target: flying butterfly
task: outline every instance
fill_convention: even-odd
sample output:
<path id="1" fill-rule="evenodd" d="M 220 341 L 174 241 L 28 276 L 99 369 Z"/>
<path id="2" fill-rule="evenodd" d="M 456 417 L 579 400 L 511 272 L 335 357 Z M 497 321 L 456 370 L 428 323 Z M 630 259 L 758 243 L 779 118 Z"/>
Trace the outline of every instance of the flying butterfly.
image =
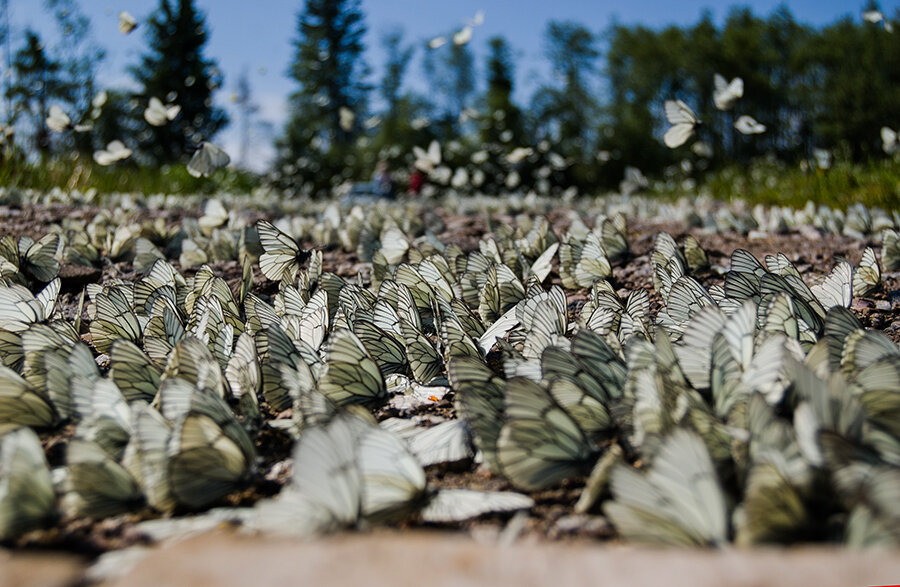
<path id="1" fill-rule="evenodd" d="M 766 132 L 766 126 L 748 115 L 742 115 L 735 121 L 734 125 L 735 129 L 745 135 L 754 134 L 760 134 Z"/>
<path id="2" fill-rule="evenodd" d="M 126 146 L 121 140 L 113 140 L 107 144 L 106 149 L 98 150 L 94 152 L 93 157 L 97 164 L 103 166 L 107 166 L 122 160 L 129 158 L 132 154 L 132 150 Z"/>
<path id="3" fill-rule="evenodd" d="M 131 33 L 134 29 L 138 27 L 138 24 L 135 18 L 128 11 L 120 11 L 118 15 L 118 29 L 122 34 L 127 35 Z"/>
<path id="4" fill-rule="evenodd" d="M 665 100 L 665 112 L 668 122 L 672 125 L 666 132 L 664 136 L 664 142 L 670 148 L 676 148 L 687 142 L 693 135 L 701 122 L 693 111 L 687 104 L 680 100 Z"/>
<path id="5" fill-rule="evenodd" d="M 162 126 L 168 122 L 174 120 L 181 110 L 180 106 L 172 104 L 166 106 L 159 98 L 152 96 L 149 100 L 148 106 L 144 111 L 143 115 L 145 120 L 153 126 Z"/>
<path id="6" fill-rule="evenodd" d="M 734 78 L 730 83 L 717 72 L 714 76 L 714 102 L 717 109 L 722 110 L 728 110 L 732 108 L 738 99 L 743 96 L 744 84 L 742 78 L 738 77 Z"/>
<path id="7" fill-rule="evenodd" d="M 230 156 L 222 149 L 211 143 L 204 141 L 194 153 L 187 165 L 187 169 L 190 175 L 194 177 L 208 177 L 217 169 L 226 166 L 230 163 Z"/>

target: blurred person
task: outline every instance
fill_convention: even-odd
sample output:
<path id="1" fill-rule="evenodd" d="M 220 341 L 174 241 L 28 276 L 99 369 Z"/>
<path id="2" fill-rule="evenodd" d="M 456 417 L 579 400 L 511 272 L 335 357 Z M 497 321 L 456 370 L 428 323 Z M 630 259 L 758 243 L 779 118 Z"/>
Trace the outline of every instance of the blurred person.
<path id="1" fill-rule="evenodd" d="M 393 198 L 393 182 L 389 170 L 387 161 L 381 159 L 376 166 L 372 181 L 375 191 L 379 197 L 388 198 Z"/>
<path id="2" fill-rule="evenodd" d="M 422 189 L 424 182 L 424 174 L 419 170 L 414 168 L 409 177 L 409 182 L 408 193 L 412 196 L 418 196 Z"/>

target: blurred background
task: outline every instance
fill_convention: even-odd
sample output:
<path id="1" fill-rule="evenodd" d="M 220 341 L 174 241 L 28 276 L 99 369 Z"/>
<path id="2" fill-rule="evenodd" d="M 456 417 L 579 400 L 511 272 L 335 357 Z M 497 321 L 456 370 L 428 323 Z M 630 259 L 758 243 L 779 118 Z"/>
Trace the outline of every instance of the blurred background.
<path id="1" fill-rule="evenodd" d="M 417 2 L 398 0 L 191 1 L 1 0 L 0 5 L 5 153 L 2 182 L 30 187 L 48 184 L 105 189 L 209 189 L 205 183 L 177 171 L 202 141 L 212 141 L 231 154 L 233 187 L 249 187 L 260 181 L 295 194 L 324 195 L 370 179 L 380 162 L 402 193 L 418 166 L 430 187 L 468 192 L 600 193 L 644 188 L 681 193 L 701 189 L 728 197 L 755 191 L 761 199 L 781 201 L 796 194 L 836 198 L 864 197 L 881 204 L 897 201 L 896 149 L 882 130 L 900 127 L 900 39 L 891 26 L 900 3 L 864 3 L 857 6 L 834 0 L 776 3 L 762 0 L 732 7 L 706 2 L 645 1 L 610 4 L 574 0 L 505 2 Z M 703 123 L 687 145 L 669 150 L 661 139 L 667 128 L 664 101 L 682 99 Z M 714 74 L 744 80 L 744 94 L 729 111 L 715 107 Z M 98 169 L 91 156 L 117 139 L 134 153 L 110 169 Z M 145 113 L 151 97 L 179 111 L 162 124 L 151 124 Z M 735 120 L 745 113 L 767 126 L 764 134 L 744 135 L 734 129 Z M 59 131 L 47 122 L 55 105 L 71 122 Z M 436 140 L 440 161 L 418 158 L 414 147 L 425 149 Z M 622 185 L 628 166 L 643 172 L 630 184 Z"/>

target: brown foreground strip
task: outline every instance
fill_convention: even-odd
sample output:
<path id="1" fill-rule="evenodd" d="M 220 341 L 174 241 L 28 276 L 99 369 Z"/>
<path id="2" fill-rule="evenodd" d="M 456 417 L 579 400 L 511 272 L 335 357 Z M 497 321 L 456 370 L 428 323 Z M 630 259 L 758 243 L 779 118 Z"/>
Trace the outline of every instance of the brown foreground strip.
<path id="1" fill-rule="evenodd" d="M 72 554 L 60 552 L 17 552 L 0 549 L 0 587 L 61 587 L 76 584 L 82 576 L 85 568 L 85 559 Z"/>
<path id="2" fill-rule="evenodd" d="M 112 585 L 158 587 L 162 585 L 220 586 L 235 585 L 357 585 L 394 587 L 456 585 L 661 585 L 772 586 L 783 585 L 850 586 L 883 585 L 900 582 L 900 551 L 856 551 L 818 547 L 808 548 L 710 551 L 666 549 L 659 550 L 607 544 L 522 543 L 504 547 L 440 533 L 419 532 L 356 534 L 309 542 L 243 536 L 217 531 L 158 548 Z"/>

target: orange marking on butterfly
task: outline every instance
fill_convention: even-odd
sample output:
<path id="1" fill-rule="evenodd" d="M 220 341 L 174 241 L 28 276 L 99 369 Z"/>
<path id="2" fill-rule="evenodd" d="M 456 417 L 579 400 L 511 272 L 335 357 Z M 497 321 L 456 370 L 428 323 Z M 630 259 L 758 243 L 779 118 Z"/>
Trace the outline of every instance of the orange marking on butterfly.
<path id="1" fill-rule="evenodd" d="M 439 400 L 440 399 L 433 395 L 428 397 L 429 400 L 434 402 L 438 402 Z"/>

